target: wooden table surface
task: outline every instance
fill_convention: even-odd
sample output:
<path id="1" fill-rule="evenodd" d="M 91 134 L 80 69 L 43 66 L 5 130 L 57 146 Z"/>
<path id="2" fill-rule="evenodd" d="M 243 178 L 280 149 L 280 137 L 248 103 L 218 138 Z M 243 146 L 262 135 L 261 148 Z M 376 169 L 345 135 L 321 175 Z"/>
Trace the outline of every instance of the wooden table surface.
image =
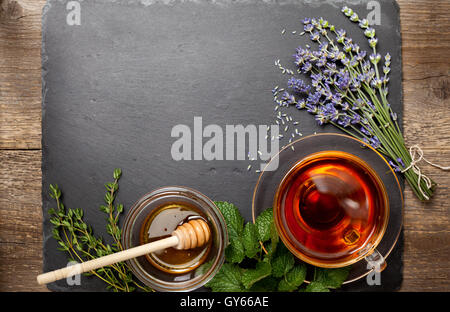
<path id="1" fill-rule="evenodd" d="M 17 0 L 23 8 L 23 15 L 15 20 L 0 20 L 0 291 L 47 291 L 45 287 L 37 285 L 36 278 L 42 269 L 41 158 L 41 12 L 45 0 Z M 400 0 L 402 37 L 404 109 L 404 133 L 408 144 L 419 144 L 429 160 L 450 166 L 450 62 L 448 58 L 450 49 L 450 0 Z M 408 186 L 405 191 L 404 231 L 405 235 L 404 266 L 402 291 L 450 291 L 450 202 L 450 173 L 423 164 L 423 170 L 440 185 L 430 203 L 422 203 L 416 199 Z"/>

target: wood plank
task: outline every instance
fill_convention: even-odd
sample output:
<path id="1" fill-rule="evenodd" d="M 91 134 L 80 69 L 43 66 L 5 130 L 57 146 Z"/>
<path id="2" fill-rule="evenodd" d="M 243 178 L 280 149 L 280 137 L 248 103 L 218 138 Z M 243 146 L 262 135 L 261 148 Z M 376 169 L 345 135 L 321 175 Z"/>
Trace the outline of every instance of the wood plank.
<path id="1" fill-rule="evenodd" d="M 0 151 L 0 281 L 0 291 L 42 291 L 47 289 L 37 284 L 36 277 L 42 270 L 42 219 L 41 196 L 41 151 Z"/>
<path id="2" fill-rule="evenodd" d="M 41 29 L 41 11 L 45 1 L 34 1 L 28 0 L 19 2 L 23 8 L 23 17 L 16 19 L 4 19 L 0 21 L 0 149 L 25 149 L 41 147 Z"/>

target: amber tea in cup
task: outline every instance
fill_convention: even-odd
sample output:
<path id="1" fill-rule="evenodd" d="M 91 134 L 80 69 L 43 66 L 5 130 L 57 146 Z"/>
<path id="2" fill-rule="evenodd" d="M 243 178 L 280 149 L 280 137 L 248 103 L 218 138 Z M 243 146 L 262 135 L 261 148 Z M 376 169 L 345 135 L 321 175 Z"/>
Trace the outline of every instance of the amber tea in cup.
<path id="1" fill-rule="evenodd" d="M 274 216 L 277 230 L 282 240 L 292 253 L 302 260 L 315 266 L 333 268 L 346 266 L 352 263 L 356 262 L 374 252 L 386 229 L 389 213 L 389 207 L 385 188 L 380 178 L 363 160 L 351 154 L 340 151 L 324 151 L 310 155 L 293 166 L 281 181 L 274 199 Z"/>

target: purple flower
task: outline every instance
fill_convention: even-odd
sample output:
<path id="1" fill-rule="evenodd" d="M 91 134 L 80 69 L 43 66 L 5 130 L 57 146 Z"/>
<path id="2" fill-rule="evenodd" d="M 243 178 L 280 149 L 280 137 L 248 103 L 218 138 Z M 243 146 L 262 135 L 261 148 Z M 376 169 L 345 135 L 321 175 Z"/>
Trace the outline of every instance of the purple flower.
<path id="1" fill-rule="evenodd" d="M 381 79 L 378 79 L 374 78 L 373 80 L 372 78 L 371 85 L 374 88 L 380 88 L 382 86 L 383 82 Z"/>
<path id="2" fill-rule="evenodd" d="M 295 97 L 286 91 L 285 91 L 282 96 L 281 99 L 282 102 L 288 105 L 295 104 L 296 102 Z"/>
<path id="3" fill-rule="evenodd" d="M 319 32 L 316 31 L 314 32 L 310 35 L 310 39 L 313 41 L 318 41 L 320 40 L 320 36 Z"/>
<path id="4" fill-rule="evenodd" d="M 318 110 L 318 107 L 316 105 L 310 104 L 306 104 L 307 111 L 312 114 L 317 114 Z"/>
<path id="5" fill-rule="evenodd" d="M 360 98 L 357 98 L 354 103 L 353 108 L 352 106 L 352 110 L 357 110 L 361 108 L 361 107 L 365 105 L 364 101 Z"/>
<path id="6" fill-rule="evenodd" d="M 305 73 L 307 73 L 312 70 L 312 64 L 308 62 L 307 62 L 302 66 L 301 70 Z"/>
<path id="7" fill-rule="evenodd" d="M 397 162 L 404 168 L 406 167 L 402 159 L 401 158 L 397 158 Z"/>
<path id="8" fill-rule="evenodd" d="M 395 112 L 391 112 L 391 117 L 393 121 L 396 121 L 398 117 L 396 113 Z"/>
<path id="9" fill-rule="evenodd" d="M 305 24 L 304 27 L 304 31 L 307 32 L 312 32 L 314 28 L 315 27 L 311 24 Z"/>
<path id="10" fill-rule="evenodd" d="M 345 37 L 346 35 L 346 31 L 342 29 L 338 30 L 337 29 L 336 33 L 338 37 Z"/>
<path id="11" fill-rule="evenodd" d="M 319 45 L 319 50 L 322 51 L 327 51 L 328 47 L 328 42 L 324 42 Z"/>
<path id="12" fill-rule="evenodd" d="M 335 105 L 340 105 L 342 102 L 342 94 L 340 93 L 334 93 L 332 97 L 331 102 Z"/>
<path id="13" fill-rule="evenodd" d="M 323 52 L 321 51 L 313 51 L 312 54 L 312 56 L 318 59 L 319 58 L 323 56 Z"/>
<path id="14" fill-rule="evenodd" d="M 360 19 L 359 26 L 359 27 L 363 29 L 367 29 L 369 26 L 369 21 L 366 19 L 362 19 L 361 21 Z"/>
<path id="15" fill-rule="evenodd" d="M 379 148 L 380 146 L 381 148 L 381 143 L 377 137 L 376 136 L 372 136 L 374 137 L 370 138 L 370 145 L 375 149 Z"/>
<path id="16" fill-rule="evenodd" d="M 362 52 L 358 52 L 356 56 L 356 59 L 359 61 L 361 61 L 366 57 L 367 53 L 366 51 L 360 51 Z"/>
<path id="17" fill-rule="evenodd" d="M 322 94 L 320 93 L 322 92 L 317 92 L 313 93 L 310 93 L 307 98 L 306 103 L 312 105 L 317 105 L 319 102 Z"/>
<path id="18" fill-rule="evenodd" d="M 351 117 L 345 114 L 341 114 L 337 123 L 345 128 L 351 125 L 352 119 Z"/>
<path id="19" fill-rule="evenodd" d="M 305 108 L 306 107 L 306 103 L 304 99 L 301 99 L 296 105 L 295 104 L 296 108 L 300 110 Z"/>
<path id="20" fill-rule="evenodd" d="M 392 160 L 390 160 L 389 163 L 394 170 L 395 172 L 399 172 L 401 171 L 400 167 L 395 164 L 394 164 Z"/>
<path id="21" fill-rule="evenodd" d="M 325 66 L 327 61 L 326 57 L 323 57 L 323 56 L 316 62 L 316 66 L 320 68 Z"/>
<path id="22" fill-rule="evenodd" d="M 345 111 L 349 110 L 349 104 L 346 102 L 342 102 L 344 103 L 341 103 L 342 110 Z"/>
<path id="23" fill-rule="evenodd" d="M 352 66 L 353 68 L 358 66 L 359 65 L 359 61 L 355 58 L 354 58 L 352 59 L 351 59 L 350 64 L 351 68 Z"/>
<path id="24" fill-rule="evenodd" d="M 330 103 L 329 103 L 325 105 L 322 110 L 324 115 L 329 119 L 333 121 L 337 121 L 339 117 L 339 113 L 337 109 Z"/>
<path id="25" fill-rule="evenodd" d="M 302 23 L 306 25 L 311 23 L 311 19 L 306 17 L 307 18 L 304 18 L 302 22 L 304 22 Z"/>
<path id="26" fill-rule="evenodd" d="M 328 86 L 326 83 L 325 88 L 322 88 L 321 93 L 324 97 L 326 100 L 331 101 L 333 96 L 333 94 L 330 89 L 329 84 Z"/>
<path id="27" fill-rule="evenodd" d="M 361 122 L 361 118 L 359 114 L 355 114 L 352 116 L 352 120 L 351 123 L 354 124 L 359 124 Z"/>
<path id="28" fill-rule="evenodd" d="M 375 37 L 375 33 L 376 33 L 374 28 L 368 27 L 365 31 L 364 33 L 366 37 L 370 38 L 374 38 Z"/>
<path id="29" fill-rule="evenodd" d="M 377 64 L 381 59 L 381 55 L 378 53 L 374 54 L 376 53 L 372 53 L 369 57 L 370 61 L 374 64 Z"/>
<path id="30" fill-rule="evenodd" d="M 299 79 L 292 77 L 287 82 L 288 87 L 294 89 L 294 91 L 298 92 L 299 93 L 309 93 L 311 87 L 305 83 L 302 79 Z"/>
<path id="31" fill-rule="evenodd" d="M 370 47 L 375 48 L 378 42 L 378 39 L 376 38 L 370 38 L 369 41 L 369 45 Z"/>
<path id="32" fill-rule="evenodd" d="M 338 79 L 336 82 L 336 86 L 341 90 L 345 90 L 349 88 L 350 84 L 350 76 L 348 72 L 346 71 L 342 72 L 342 71 L 337 75 Z"/>
<path id="33" fill-rule="evenodd" d="M 368 136 L 372 135 L 371 134 L 371 130 L 370 127 L 366 126 L 368 127 L 364 127 L 364 126 L 360 128 L 360 131 L 364 134 Z"/>
<path id="34" fill-rule="evenodd" d="M 327 117 L 320 112 L 315 115 L 315 119 L 319 125 L 323 125 L 323 124 L 328 122 L 328 121 Z"/>
<path id="35" fill-rule="evenodd" d="M 361 83 L 358 79 L 354 79 L 351 84 L 351 90 L 354 91 L 358 91 L 356 90 L 360 89 L 361 85 Z"/>

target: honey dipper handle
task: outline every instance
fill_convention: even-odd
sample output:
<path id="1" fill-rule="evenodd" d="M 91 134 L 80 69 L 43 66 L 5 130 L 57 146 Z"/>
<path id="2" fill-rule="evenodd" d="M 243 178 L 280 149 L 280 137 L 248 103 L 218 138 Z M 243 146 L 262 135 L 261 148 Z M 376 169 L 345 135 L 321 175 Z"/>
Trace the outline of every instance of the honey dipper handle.
<path id="1" fill-rule="evenodd" d="M 116 253 L 105 256 L 64 268 L 42 274 L 37 277 L 37 280 L 40 285 L 49 283 L 83 273 L 91 271 L 106 266 L 141 256 L 160 250 L 175 246 L 180 242 L 176 235 L 170 237 L 136 247 Z"/>

